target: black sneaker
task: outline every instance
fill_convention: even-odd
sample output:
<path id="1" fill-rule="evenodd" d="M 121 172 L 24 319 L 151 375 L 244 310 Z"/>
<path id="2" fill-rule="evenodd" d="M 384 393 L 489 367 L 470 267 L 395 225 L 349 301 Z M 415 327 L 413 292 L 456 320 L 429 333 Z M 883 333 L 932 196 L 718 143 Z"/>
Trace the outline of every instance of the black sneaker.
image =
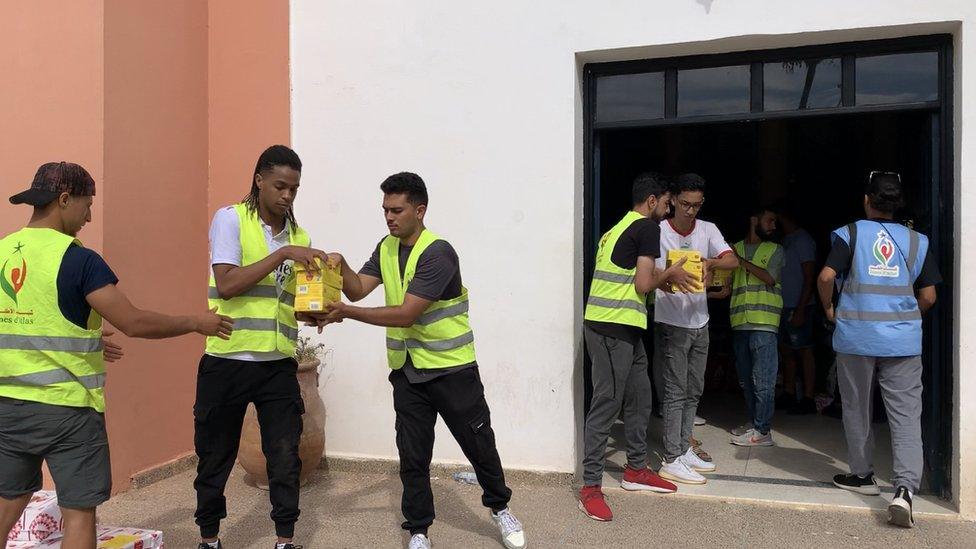
<path id="1" fill-rule="evenodd" d="M 875 496 L 880 495 L 880 490 L 872 474 L 862 477 L 852 474 L 841 474 L 833 476 L 833 481 L 834 485 L 840 488 L 864 495 L 868 495 Z"/>
<path id="2" fill-rule="evenodd" d="M 198 546 L 198 549 L 213 549 L 213 548 L 210 544 L 201 542 Z M 216 549 L 223 549 L 220 540 L 218 539 L 216 547 Z"/>
<path id="3" fill-rule="evenodd" d="M 287 543 L 282 546 L 282 549 L 303 549 L 303 545 L 296 545 L 291 543 Z M 274 549 L 278 549 L 278 544 L 275 544 Z"/>
<path id="4" fill-rule="evenodd" d="M 912 528 L 915 524 L 912 511 L 912 494 L 906 487 L 898 487 L 894 497 L 888 507 L 888 522 L 895 525 L 907 528 Z"/>

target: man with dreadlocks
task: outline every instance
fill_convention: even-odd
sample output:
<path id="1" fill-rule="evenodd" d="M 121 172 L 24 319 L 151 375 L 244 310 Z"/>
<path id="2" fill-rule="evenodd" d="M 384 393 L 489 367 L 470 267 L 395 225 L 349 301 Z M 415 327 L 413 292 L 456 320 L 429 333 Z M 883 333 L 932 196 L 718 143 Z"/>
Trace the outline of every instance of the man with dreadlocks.
<path id="1" fill-rule="evenodd" d="M 247 403 L 254 402 L 260 426 L 264 453 L 267 460 L 272 517 L 278 538 L 276 549 L 297 549 L 292 540 L 299 512 L 299 441 L 302 430 L 303 404 L 296 375 L 297 363 L 294 356 L 298 331 L 294 310 L 295 277 L 291 268 L 295 261 L 316 270 L 316 259 L 329 260 L 325 252 L 311 248 L 309 236 L 295 221 L 292 207 L 299 187 L 302 165 L 298 155 L 286 146 L 275 145 L 262 152 L 255 168 L 249 193 L 242 202 L 216 211 L 209 234 L 212 271 L 208 294 L 211 307 L 234 319 L 237 328 L 230 339 L 209 338 L 199 365 L 195 406 L 195 447 L 199 460 L 194 486 L 197 493 L 196 519 L 202 538 L 199 549 L 221 549 L 218 533 L 221 519 L 227 518 L 224 489 L 237 455 Z"/>

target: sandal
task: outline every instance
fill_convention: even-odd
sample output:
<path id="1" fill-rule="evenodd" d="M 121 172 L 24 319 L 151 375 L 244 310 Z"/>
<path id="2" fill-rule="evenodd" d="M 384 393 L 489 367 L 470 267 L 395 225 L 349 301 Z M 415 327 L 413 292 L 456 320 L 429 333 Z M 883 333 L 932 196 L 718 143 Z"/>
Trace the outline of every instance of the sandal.
<path id="1" fill-rule="evenodd" d="M 702 460 L 706 462 L 712 462 L 713 460 L 711 456 L 705 451 L 701 447 L 701 441 L 697 440 L 693 436 L 689 438 L 689 442 L 691 446 L 694 453 Z"/>

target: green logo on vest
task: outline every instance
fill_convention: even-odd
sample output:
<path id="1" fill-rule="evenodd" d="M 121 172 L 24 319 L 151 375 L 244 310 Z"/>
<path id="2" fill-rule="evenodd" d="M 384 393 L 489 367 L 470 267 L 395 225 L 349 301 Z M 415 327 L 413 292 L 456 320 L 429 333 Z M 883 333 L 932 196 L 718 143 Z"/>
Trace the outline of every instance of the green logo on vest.
<path id="1" fill-rule="evenodd" d="M 16 305 L 18 302 L 17 295 L 22 288 L 26 278 L 27 268 L 26 261 L 21 257 L 21 267 L 13 267 L 8 275 L 7 269 L 10 262 L 9 257 L 4 263 L 0 272 L 0 289 L 13 300 Z M 20 254 L 23 244 L 18 242 L 14 252 Z"/>

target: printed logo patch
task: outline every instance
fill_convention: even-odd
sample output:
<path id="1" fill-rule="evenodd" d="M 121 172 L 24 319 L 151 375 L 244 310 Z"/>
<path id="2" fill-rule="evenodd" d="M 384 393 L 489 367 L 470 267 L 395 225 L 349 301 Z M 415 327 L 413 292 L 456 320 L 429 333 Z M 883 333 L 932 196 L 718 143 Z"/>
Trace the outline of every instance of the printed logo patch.
<path id="1" fill-rule="evenodd" d="M 888 235 L 886 231 L 880 231 L 874 244 L 873 249 L 873 254 L 878 263 L 868 267 L 868 272 L 870 276 L 889 278 L 895 278 L 899 276 L 901 268 L 897 265 L 892 266 L 891 262 L 894 256 L 895 250 L 895 245 Z"/>

